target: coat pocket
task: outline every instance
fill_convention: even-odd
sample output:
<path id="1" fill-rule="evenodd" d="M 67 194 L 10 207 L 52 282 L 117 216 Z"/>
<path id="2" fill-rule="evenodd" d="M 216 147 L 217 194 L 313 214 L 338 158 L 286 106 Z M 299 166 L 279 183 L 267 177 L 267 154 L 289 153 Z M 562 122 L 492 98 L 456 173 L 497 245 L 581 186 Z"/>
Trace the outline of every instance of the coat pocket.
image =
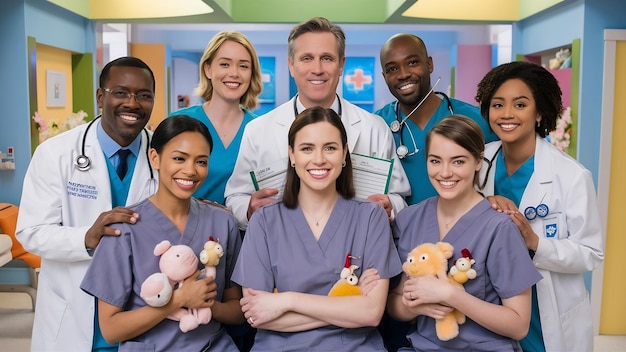
<path id="1" fill-rule="evenodd" d="M 542 232 L 545 238 L 552 239 L 564 239 L 568 237 L 568 233 L 567 226 L 565 219 L 565 213 L 559 212 L 551 213 L 546 216 L 546 217 L 541 219 Z"/>

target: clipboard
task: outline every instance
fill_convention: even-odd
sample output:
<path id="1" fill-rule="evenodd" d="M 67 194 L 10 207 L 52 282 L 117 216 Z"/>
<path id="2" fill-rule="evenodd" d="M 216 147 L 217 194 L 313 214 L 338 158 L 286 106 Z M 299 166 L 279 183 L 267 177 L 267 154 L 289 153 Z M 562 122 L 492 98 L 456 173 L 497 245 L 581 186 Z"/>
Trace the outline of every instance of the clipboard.
<path id="1" fill-rule="evenodd" d="M 355 153 L 350 153 L 353 170 L 353 174 L 356 197 L 365 199 L 372 194 L 387 194 L 390 182 L 394 163 L 394 159 L 386 159 Z"/>

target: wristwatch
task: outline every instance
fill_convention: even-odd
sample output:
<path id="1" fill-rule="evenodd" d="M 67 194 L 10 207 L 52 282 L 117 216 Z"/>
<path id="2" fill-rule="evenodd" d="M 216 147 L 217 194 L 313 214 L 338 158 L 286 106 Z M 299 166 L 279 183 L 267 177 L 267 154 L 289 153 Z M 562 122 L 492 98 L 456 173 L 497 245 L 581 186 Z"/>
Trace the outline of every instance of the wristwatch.
<path id="1" fill-rule="evenodd" d="M 94 251 L 95 253 L 95 248 L 93 248 L 85 246 L 85 248 L 87 252 L 90 257 L 93 257 Z"/>

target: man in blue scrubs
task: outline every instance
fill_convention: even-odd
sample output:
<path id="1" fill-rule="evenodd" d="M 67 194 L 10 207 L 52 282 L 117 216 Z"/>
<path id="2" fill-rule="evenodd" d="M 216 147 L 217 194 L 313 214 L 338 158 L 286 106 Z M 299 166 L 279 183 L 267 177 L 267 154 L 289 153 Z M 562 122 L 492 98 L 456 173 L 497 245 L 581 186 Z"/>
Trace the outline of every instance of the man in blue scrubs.
<path id="1" fill-rule="evenodd" d="M 415 204 L 429 197 L 437 195 L 428 178 L 426 170 L 425 143 L 425 137 L 428 131 L 439 121 L 453 113 L 468 116 L 480 125 L 484 133 L 486 142 L 490 142 L 498 139 L 488 126 L 477 107 L 461 101 L 433 91 L 430 76 L 434 69 L 433 58 L 429 56 L 424 41 L 415 35 L 402 33 L 391 36 L 380 50 L 380 60 L 383 76 L 390 91 L 397 100 L 386 105 L 375 113 L 383 117 L 392 130 L 396 144 L 400 149 L 399 157 L 409 180 L 411 188 L 411 195 L 405 198 L 408 205 Z M 393 121 L 401 122 L 399 129 L 392 125 Z M 406 152 L 403 157 L 401 148 Z"/>

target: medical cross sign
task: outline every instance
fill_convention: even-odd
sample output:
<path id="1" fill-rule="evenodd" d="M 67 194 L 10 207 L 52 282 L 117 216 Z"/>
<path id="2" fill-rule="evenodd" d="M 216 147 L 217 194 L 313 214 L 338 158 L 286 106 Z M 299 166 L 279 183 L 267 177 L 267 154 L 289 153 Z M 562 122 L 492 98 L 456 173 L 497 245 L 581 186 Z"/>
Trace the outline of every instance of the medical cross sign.
<path id="1" fill-rule="evenodd" d="M 353 74 L 347 74 L 345 78 L 346 84 L 355 91 L 360 91 L 364 89 L 365 85 L 371 84 L 373 81 L 373 77 L 370 75 L 365 75 L 363 68 L 355 68 Z"/>
<path id="2" fill-rule="evenodd" d="M 342 90 L 343 98 L 369 111 L 373 111 L 375 79 L 374 75 L 375 57 L 346 57 L 344 68 L 344 74 L 342 78 Z M 369 104 L 370 106 L 365 106 Z"/>

